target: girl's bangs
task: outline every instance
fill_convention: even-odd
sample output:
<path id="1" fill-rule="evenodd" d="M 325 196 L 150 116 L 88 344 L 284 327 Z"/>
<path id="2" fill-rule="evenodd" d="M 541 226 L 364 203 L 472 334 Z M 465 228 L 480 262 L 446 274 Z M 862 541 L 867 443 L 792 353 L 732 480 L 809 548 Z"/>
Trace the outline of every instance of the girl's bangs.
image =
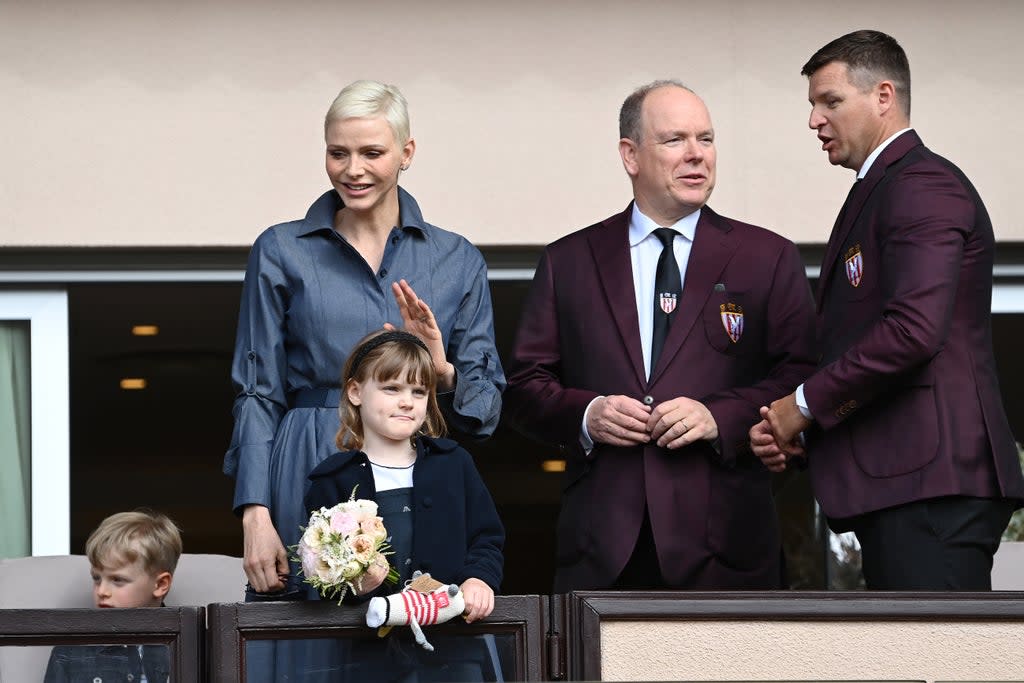
<path id="1" fill-rule="evenodd" d="M 432 388 L 433 384 L 432 361 L 417 347 L 409 347 L 390 344 L 383 348 L 383 352 L 373 365 L 372 374 L 375 381 L 380 382 L 396 380 L 417 384 Z"/>

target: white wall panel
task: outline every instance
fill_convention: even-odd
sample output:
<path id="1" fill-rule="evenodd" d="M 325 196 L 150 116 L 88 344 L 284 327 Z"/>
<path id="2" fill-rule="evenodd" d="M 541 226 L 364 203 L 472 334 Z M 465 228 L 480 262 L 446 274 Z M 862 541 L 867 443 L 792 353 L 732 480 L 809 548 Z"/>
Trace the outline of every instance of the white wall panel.
<path id="1" fill-rule="evenodd" d="M 912 59 L 914 123 L 930 146 L 959 163 L 981 189 L 1003 240 L 1024 240 L 1024 207 L 1011 199 L 1024 172 L 1020 143 L 1024 136 L 1023 42 L 1024 3 L 1007 0 L 862 0 L 858 3 L 736 0 L 713 3 L 669 0 L 609 4 L 580 0 L 485 3 L 462 0 L 387 3 L 230 1 L 134 2 L 127 0 L 4 0 L 0 5 L 0 77 L 3 168 L 0 172 L 0 245 L 248 245 L 267 224 L 303 215 L 310 201 L 328 186 L 322 168 L 322 115 L 341 85 L 361 76 L 397 83 L 410 100 L 418 156 L 403 183 L 418 197 L 428 220 L 463 233 L 478 244 L 541 244 L 625 207 L 630 191 L 616 151 L 618 105 L 633 86 L 658 77 L 680 77 L 706 98 L 719 136 L 719 179 L 711 205 L 721 212 L 770 227 L 800 242 L 824 242 L 853 173 L 829 167 L 807 123 L 806 84 L 798 69 L 815 49 L 846 31 L 867 27 L 885 30 L 899 39 Z"/>

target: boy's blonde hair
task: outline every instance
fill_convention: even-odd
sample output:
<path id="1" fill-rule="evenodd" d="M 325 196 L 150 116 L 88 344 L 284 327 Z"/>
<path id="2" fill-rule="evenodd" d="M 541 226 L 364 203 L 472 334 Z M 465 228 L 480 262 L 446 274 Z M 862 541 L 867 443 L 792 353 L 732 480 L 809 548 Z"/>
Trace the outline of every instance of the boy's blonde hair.
<path id="1" fill-rule="evenodd" d="M 183 546 L 179 530 L 173 521 L 164 514 L 149 510 L 141 509 L 136 511 L 116 513 L 104 519 L 88 538 L 85 550 L 91 565 L 95 567 L 107 567 L 140 561 L 147 572 L 154 574 L 162 572 L 174 573 Z"/>
<path id="2" fill-rule="evenodd" d="M 437 376 L 430 354 L 421 340 L 403 331 L 376 331 L 366 336 L 356 344 L 345 363 L 342 376 L 342 394 L 339 403 L 339 411 L 341 426 L 336 436 L 336 445 L 341 450 L 362 449 L 364 441 L 363 422 L 358 407 L 352 404 L 348 396 L 348 389 L 352 382 L 362 384 L 371 379 L 380 382 L 395 380 L 421 384 L 427 389 L 427 403 L 425 420 L 419 431 L 421 435 L 436 437 L 445 435 L 445 425 L 436 397 Z"/>

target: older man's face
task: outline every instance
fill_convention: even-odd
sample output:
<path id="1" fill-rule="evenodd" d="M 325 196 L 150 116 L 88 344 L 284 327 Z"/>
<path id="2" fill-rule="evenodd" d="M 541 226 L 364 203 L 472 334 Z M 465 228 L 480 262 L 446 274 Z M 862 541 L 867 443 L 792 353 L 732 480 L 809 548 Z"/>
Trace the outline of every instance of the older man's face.
<path id="1" fill-rule="evenodd" d="M 682 217 L 702 207 L 707 201 L 714 187 L 716 175 L 716 150 L 714 144 L 714 133 L 708 111 L 702 100 L 691 92 L 678 87 L 666 86 L 650 92 L 644 100 L 642 111 L 642 137 L 639 142 L 626 140 L 619 142 L 625 168 L 633 180 L 634 194 L 641 211 L 661 225 L 670 225 Z"/>

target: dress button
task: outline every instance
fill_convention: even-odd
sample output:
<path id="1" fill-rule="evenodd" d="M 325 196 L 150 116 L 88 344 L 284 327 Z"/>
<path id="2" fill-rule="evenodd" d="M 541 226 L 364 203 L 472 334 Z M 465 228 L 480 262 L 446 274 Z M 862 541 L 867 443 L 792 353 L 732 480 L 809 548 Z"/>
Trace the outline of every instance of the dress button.
<path id="1" fill-rule="evenodd" d="M 392 237 L 392 244 L 398 244 L 398 243 L 400 240 L 401 239 L 397 236 L 393 236 L 395 237 Z"/>
<path id="2" fill-rule="evenodd" d="M 251 352 L 248 352 L 247 356 L 249 360 L 255 360 L 256 358 L 256 353 L 253 351 L 249 351 Z"/>
<path id="3" fill-rule="evenodd" d="M 379 277 L 382 278 L 386 277 L 388 272 L 386 268 L 381 268 L 379 272 Z"/>
<path id="4" fill-rule="evenodd" d="M 642 400 L 645 405 L 652 405 L 654 401 L 653 397 L 649 395 L 645 395 Z"/>
<path id="5" fill-rule="evenodd" d="M 425 497 L 422 501 L 422 503 L 423 507 L 430 508 L 432 505 L 432 498 L 430 497 Z"/>

